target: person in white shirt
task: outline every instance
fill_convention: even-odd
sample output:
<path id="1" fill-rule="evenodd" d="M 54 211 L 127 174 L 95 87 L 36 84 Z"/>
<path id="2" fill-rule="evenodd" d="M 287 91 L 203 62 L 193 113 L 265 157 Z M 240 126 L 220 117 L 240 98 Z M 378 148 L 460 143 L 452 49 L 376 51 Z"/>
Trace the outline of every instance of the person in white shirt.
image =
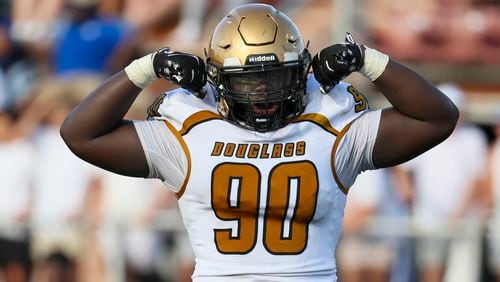
<path id="1" fill-rule="evenodd" d="M 464 235 L 463 230 L 477 230 L 481 220 L 475 195 L 479 188 L 487 154 L 487 140 L 485 134 L 478 128 L 465 122 L 462 118 L 455 130 L 449 138 L 424 154 L 401 166 L 401 173 L 405 174 L 414 194 L 412 203 L 413 209 L 413 214 L 418 234 L 417 239 L 417 261 L 421 271 L 423 281 L 439 281 L 444 278 L 447 261 L 450 257 L 450 247 L 451 239 L 461 237 L 452 235 Z M 438 88 L 444 93 L 461 109 L 466 110 L 466 96 L 458 86 L 450 83 L 438 84 Z M 468 265 L 472 273 L 477 272 L 478 266 L 472 263 Z"/>
<path id="2" fill-rule="evenodd" d="M 14 125 L 17 120 L 18 111 L 10 108 L 0 109 L 0 177 L 1 181 L 0 190 L 0 277 L 4 277 L 7 281 L 29 281 L 30 260 L 30 232 L 28 224 L 31 212 L 32 188 L 34 154 L 33 147 L 27 138 L 14 134 Z"/>
<path id="3" fill-rule="evenodd" d="M 179 281 L 180 279 L 177 275 L 182 268 L 191 269 L 194 259 L 189 244 L 186 244 L 186 234 L 172 195 L 165 189 L 160 181 L 153 179 L 147 180 L 122 176 L 111 173 L 101 175 L 102 188 L 100 230 L 100 244 L 105 264 L 107 281 L 123 281 L 129 279 L 137 279 L 149 277 L 155 281 L 154 277 L 164 276 L 171 280 Z M 164 265 L 159 269 L 157 265 L 164 255 L 169 257 L 172 262 Z M 167 229 L 163 230 L 165 225 L 157 222 L 163 215 L 173 223 L 166 225 Z"/>
<path id="4" fill-rule="evenodd" d="M 385 191 L 390 184 L 387 171 L 381 170 L 371 170 L 360 174 L 351 188 L 346 203 L 343 227 L 343 232 L 338 247 L 337 253 L 338 265 L 340 272 L 340 279 L 343 281 L 365 281 L 366 277 L 370 277 L 370 281 L 389 281 L 390 268 L 395 256 L 395 242 L 383 238 L 389 234 L 377 234 L 378 229 L 373 230 L 373 221 L 379 213 L 381 207 L 384 203 L 383 197 L 387 196 Z"/>
<path id="5" fill-rule="evenodd" d="M 493 126 L 494 136 L 494 140 L 490 146 L 486 170 L 487 180 L 487 191 L 488 201 L 490 208 L 490 219 L 487 239 L 488 237 L 489 257 L 488 255 L 489 262 L 489 266 L 496 278 L 496 281 L 500 281 L 500 172 L 500 107 L 498 107 L 496 112 L 495 123 Z"/>
<path id="6" fill-rule="evenodd" d="M 32 139 L 36 153 L 34 162 L 33 181 L 32 215 L 30 221 L 32 229 L 32 237 L 31 252 L 34 263 L 33 278 L 42 280 L 48 277 L 58 277 L 59 281 L 74 281 L 77 276 L 76 270 L 80 262 L 83 251 L 89 241 L 85 239 L 84 230 L 87 226 L 87 210 L 92 192 L 98 191 L 91 188 L 98 184 L 98 168 L 91 165 L 74 156 L 64 143 L 59 134 L 60 125 L 72 107 L 73 97 L 64 96 L 64 90 L 59 94 L 49 93 L 55 96 L 45 96 L 43 92 L 37 98 L 30 110 L 40 112 L 39 108 L 51 108 L 43 116 L 39 116 L 38 125 L 33 130 Z M 64 89 L 65 85 L 58 87 Z M 56 91 L 55 87 L 49 89 Z"/>

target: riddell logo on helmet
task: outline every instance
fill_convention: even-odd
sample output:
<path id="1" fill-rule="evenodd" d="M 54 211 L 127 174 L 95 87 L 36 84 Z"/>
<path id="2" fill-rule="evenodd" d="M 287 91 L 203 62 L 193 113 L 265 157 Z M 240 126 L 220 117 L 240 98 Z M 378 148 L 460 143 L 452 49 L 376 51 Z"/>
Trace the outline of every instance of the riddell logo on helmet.
<path id="1" fill-rule="evenodd" d="M 278 62 L 277 56 L 274 54 L 260 54 L 258 55 L 250 55 L 247 57 L 246 64 L 255 64 L 273 62 Z"/>

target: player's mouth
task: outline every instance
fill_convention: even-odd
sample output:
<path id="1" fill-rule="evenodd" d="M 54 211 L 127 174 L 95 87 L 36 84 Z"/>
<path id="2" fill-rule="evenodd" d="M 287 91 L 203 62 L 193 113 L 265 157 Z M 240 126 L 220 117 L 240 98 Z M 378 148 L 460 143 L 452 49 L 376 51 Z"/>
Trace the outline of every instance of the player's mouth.
<path id="1" fill-rule="evenodd" d="M 252 110 L 256 115 L 261 116 L 270 115 L 276 113 L 279 109 L 279 104 L 277 103 L 259 103 L 255 104 L 252 104 Z"/>

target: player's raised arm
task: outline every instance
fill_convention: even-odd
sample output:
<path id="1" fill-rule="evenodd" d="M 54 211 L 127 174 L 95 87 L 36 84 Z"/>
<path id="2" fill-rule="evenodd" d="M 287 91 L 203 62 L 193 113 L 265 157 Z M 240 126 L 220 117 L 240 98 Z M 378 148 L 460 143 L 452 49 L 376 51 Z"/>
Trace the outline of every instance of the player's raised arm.
<path id="1" fill-rule="evenodd" d="M 398 164 L 417 156 L 446 139 L 452 132 L 456 124 L 459 113 L 455 105 L 430 82 L 414 71 L 402 64 L 375 50 L 356 44 L 349 35 L 345 44 L 336 44 L 323 49 L 314 57 L 313 62 L 314 75 L 326 90 L 341 79 L 354 71 L 359 71 L 374 82 L 377 87 L 393 106 L 383 110 L 372 155 L 373 164 L 379 168 Z"/>
<path id="2" fill-rule="evenodd" d="M 141 145 L 138 136 L 132 123 L 123 119 L 126 113 L 142 89 L 155 79 L 161 77 L 176 83 L 185 88 L 196 91 L 200 89 L 206 82 L 206 78 L 203 60 L 193 55 L 171 51 L 167 48 L 134 61 L 122 71 L 117 73 L 106 81 L 92 93 L 68 115 L 61 128 L 61 136 L 72 151 L 81 158 L 104 169 L 125 175 L 144 177 L 148 175 L 148 165 Z"/>
<path id="3" fill-rule="evenodd" d="M 394 60 L 389 60 L 386 69 L 379 78 L 373 81 L 393 106 L 393 108 L 385 109 L 382 113 L 381 119 L 372 157 L 374 164 L 378 167 L 384 167 L 401 163 L 422 153 L 446 139 L 452 132 L 457 122 L 459 113 L 457 108 L 450 100 L 428 81 L 407 67 Z"/>

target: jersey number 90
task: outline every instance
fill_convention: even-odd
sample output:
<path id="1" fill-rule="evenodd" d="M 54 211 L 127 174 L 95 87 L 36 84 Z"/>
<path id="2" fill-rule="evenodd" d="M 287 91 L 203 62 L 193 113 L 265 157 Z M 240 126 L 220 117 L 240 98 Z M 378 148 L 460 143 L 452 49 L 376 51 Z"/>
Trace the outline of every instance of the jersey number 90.
<path id="1" fill-rule="evenodd" d="M 258 218 L 264 210 L 263 219 L 262 242 L 266 250 L 272 254 L 289 255 L 302 253 L 306 248 L 308 236 L 308 226 L 314 215 L 316 207 L 318 188 L 318 179 L 316 167 L 310 161 L 299 161 L 295 162 L 280 163 L 271 169 L 267 180 L 267 187 L 261 188 L 261 173 L 258 168 L 251 164 L 245 163 L 222 163 L 215 167 L 212 173 L 211 194 L 211 204 L 216 216 L 223 221 L 237 221 L 236 231 L 232 228 L 222 229 L 214 229 L 214 239 L 218 252 L 225 254 L 245 254 L 251 252 L 257 243 L 258 225 Z M 260 194 L 264 188 L 267 192 L 266 202 L 261 209 Z"/>

